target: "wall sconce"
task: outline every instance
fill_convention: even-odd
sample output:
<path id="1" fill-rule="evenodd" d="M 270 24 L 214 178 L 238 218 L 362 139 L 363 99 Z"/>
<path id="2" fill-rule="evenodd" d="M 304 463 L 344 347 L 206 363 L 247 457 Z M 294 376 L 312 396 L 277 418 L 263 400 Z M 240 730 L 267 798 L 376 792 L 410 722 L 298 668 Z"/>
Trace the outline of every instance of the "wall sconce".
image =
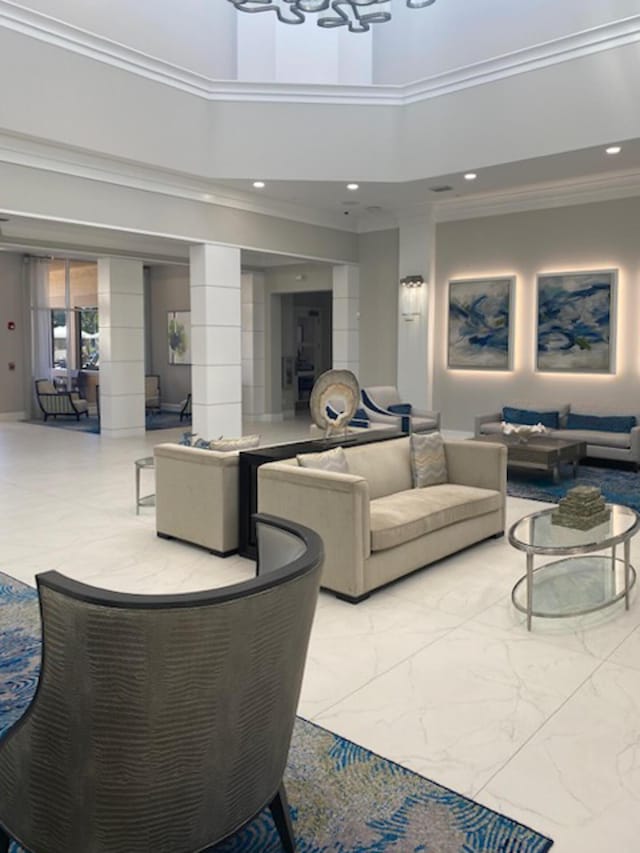
<path id="1" fill-rule="evenodd" d="M 425 284 L 424 277 L 420 274 L 404 276 L 400 281 L 402 289 L 402 295 L 401 310 L 402 316 L 405 321 L 411 321 L 420 316 L 421 310 L 420 288 Z"/>

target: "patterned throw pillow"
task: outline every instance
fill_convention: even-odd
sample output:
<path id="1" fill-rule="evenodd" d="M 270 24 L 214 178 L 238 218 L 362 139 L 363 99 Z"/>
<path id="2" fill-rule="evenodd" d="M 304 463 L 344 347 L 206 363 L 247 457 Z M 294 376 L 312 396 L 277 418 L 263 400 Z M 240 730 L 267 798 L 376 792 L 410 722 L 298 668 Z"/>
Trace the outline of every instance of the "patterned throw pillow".
<path id="1" fill-rule="evenodd" d="M 249 435 L 238 438 L 222 438 L 210 441 L 208 446 L 210 450 L 225 451 L 232 451 L 237 450 L 239 451 L 251 449 L 258 447 L 260 442 L 260 435 Z"/>
<path id="2" fill-rule="evenodd" d="M 448 482 L 448 475 L 445 450 L 442 437 L 439 431 L 425 434 L 412 434 L 410 439 L 411 457 L 411 464 L 414 488 L 419 488 Z"/>
<path id="3" fill-rule="evenodd" d="M 339 447 L 328 451 L 301 455 L 296 456 L 299 466 L 309 468 L 319 469 L 331 472 L 344 473 L 349 473 L 348 463 L 343 448 Z"/>

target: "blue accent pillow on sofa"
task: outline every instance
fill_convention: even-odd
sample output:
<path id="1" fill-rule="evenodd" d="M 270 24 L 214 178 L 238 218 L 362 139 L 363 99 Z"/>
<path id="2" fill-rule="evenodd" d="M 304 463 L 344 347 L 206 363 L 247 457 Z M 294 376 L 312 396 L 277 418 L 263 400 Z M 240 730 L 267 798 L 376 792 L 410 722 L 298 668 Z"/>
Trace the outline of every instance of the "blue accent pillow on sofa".
<path id="1" fill-rule="evenodd" d="M 573 413 L 568 414 L 566 429 L 601 431 L 620 433 L 625 433 L 630 432 L 632 428 L 636 426 L 636 416 L 601 416 Z"/>
<path id="2" fill-rule="evenodd" d="M 540 412 L 535 410 L 519 409 L 511 407 L 504 407 L 502 413 L 503 420 L 509 423 L 525 425 L 535 425 L 539 423 L 548 428 L 555 429 L 559 428 L 559 411 L 550 411 Z"/>

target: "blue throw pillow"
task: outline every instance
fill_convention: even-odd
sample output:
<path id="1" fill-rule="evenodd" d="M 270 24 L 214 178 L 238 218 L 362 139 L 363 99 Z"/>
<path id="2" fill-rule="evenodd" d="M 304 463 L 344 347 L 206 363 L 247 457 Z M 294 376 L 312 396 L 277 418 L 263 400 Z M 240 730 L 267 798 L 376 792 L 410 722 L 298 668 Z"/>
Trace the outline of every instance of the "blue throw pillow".
<path id="1" fill-rule="evenodd" d="M 551 411 L 541 412 L 534 410 L 519 409 L 511 407 L 504 407 L 502 413 L 503 420 L 509 423 L 525 425 L 535 425 L 539 423 L 548 428 L 555 429 L 559 428 L 559 411 Z"/>
<path id="2" fill-rule="evenodd" d="M 630 432 L 632 428 L 636 426 L 636 416 L 601 416 L 573 413 L 568 413 L 566 429 L 601 431 L 620 433 L 625 433 Z"/>

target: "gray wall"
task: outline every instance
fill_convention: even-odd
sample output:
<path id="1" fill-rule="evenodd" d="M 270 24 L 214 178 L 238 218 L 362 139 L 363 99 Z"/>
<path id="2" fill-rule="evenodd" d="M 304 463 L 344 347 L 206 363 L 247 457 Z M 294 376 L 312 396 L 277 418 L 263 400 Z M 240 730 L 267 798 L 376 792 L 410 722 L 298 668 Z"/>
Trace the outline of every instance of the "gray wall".
<path id="1" fill-rule="evenodd" d="M 185 267 L 177 266 L 155 266 L 150 268 L 149 279 L 149 297 L 151 326 L 150 331 L 150 351 L 151 355 L 148 372 L 158 374 L 160 378 L 162 403 L 177 403 L 184 399 L 191 388 L 191 367 L 186 365 L 169 365 L 168 360 L 167 327 L 167 312 L 178 310 L 190 310 L 189 270 Z"/>
<path id="2" fill-rule="evenodd" d="M 365 386 L 370 385 L 396 384 L 397 370 L 397 318 L 399 279 L 398 270 L 399 264 L 398 229 L 359 234 L 360 282 L 360 383 Z"/>
<path id="3" fill-rule="evenodd" d="M 581 406 L 583 411 L 595 406 L 619 412 L 635 413 L 638 409 L 638 390 L 640 386 L 640 242 L 637 235 L 640 218 L 640 197 L 620 200 L 528 212 L 441 224 L 437 228 L 435 323 L 435 406 L 442 411 L 444 427 L 471 430 L 474 415 L 496 411 L 509 400 L 553 403 L 570 402 Z M 536 340 L 536 273 L 604 269 L 619 269 L 616 334 L 616 373 L 605 375 L 535 373 Z M 516 276 L 514 343 L 514 368 L 511 372 L 455 371 L 446 369 L 447 323 L 447 284 L 450 279 L 511 274 Z"/>
<path id="4" fill-rule="evenodd" d="M 27 368 L 25 353 L 25 341 L 30 338 L 25 332 L 24 324 L 29 321 L 28 315 L 23 310 L 23 260 L 21 254 L 0 252 L 0 415 L 25 411 L 25 387 Z M 10 321 L 15 321 L 16 327 L 14 331 L 9 331 L 6 324 Z M 9 362 L 15 364 L 15 370 L 9 370 Z"/>

